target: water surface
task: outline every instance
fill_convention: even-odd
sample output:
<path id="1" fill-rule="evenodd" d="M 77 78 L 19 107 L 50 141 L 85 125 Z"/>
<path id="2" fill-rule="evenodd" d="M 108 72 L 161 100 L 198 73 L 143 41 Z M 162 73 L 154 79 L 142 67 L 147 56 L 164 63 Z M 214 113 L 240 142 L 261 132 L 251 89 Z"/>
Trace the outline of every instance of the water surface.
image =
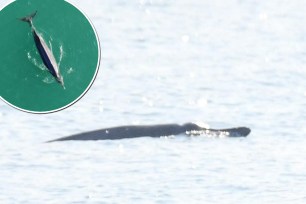
<path id="1" fill-rule="evenodd" d="M 305 2 L 296 0 L 288 2 L 272 0 L 265 2 L 232 0 L 228 1 L 146 0 L 125 2 L 121 0 L 84 2 L 75 0 L 72 2 L 88 14 L 96 27 L 100 40 L 102 51 L 101 69 L 93 86 L 83 99 L 64 111 L 47 115 L 32 115 L 18 111 L 1 102 L 0 109 L 1 148 L 0 153 L 0 203 L 215 203 L 306 203 L 306 185 L 306 137 L 306 82 L 306 26 Z M 69 142 L 45 144 L 44 141 L 85 131 L 113 126 L 132 124 L 183 123 L 188 121 L 208 123 L 213 128 L 223 128 L 237 126 L 249 126 L 253 130 L 248 138 L 224 138 L 220 139 L 200 137 L 187 138 L 181 137 L 156 139 L 152 138 L 143 138 L 112 141 L 86 142 Z"/>

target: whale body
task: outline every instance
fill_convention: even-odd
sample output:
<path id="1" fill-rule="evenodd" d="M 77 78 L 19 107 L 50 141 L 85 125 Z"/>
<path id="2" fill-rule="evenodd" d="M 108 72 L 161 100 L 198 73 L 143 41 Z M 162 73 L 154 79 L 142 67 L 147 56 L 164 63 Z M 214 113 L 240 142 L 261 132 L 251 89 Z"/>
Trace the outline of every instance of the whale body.
<path id="1" fill-rule="evenodd" d="M 38 34 L 34 26 L 33 25 L 32 19 L 36 16 L 37 12 L 36 10 L 36 12 L 28 16 L 24 17 L 20 19 L 21 21 L 28 22 L 31 28 L 35 44 L 38 51 L 44 64 L 48 70 L 53 76 L 57 81 L 59 83 L 65 88 L 64 85 L 63 77 L 61 76 L 58 65 L 52 52 L 49 48 L 44 40 L 41 35 Z"/>
<path id="2" fill-rule="evenodd" d="M 224 129 L 208 129 L 197 125 L 193 123 L 187 123 L 183 125 L 173 124 L 145 125 L 139 125 L 123 126 L 107 128 L 88 132 L 78 134 L 49 141 L 48 142 L 62 141 L 75 140 L 113 140 L 130 138 L 145 137 L 157 137 L 177 135 L 183 134 L 189 136 L 204 135 L 220 137 L 222 136 L 231 137 L 245 137 L 251 132 L 250 128 L 245 127 L 241 127 Z"/>

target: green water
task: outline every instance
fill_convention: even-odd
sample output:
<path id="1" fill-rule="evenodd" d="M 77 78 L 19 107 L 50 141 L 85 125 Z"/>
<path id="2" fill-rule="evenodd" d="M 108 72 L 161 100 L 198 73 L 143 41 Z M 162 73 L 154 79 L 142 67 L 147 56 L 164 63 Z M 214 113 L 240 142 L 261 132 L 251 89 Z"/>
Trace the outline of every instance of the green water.
<path id="1" fill-rule="evenodd" d="M 0 84 L 0 96 L 7 102 L 21 109 L 33 112 L 46 112 L 58 110 L 71 104 L 83 95 L 91 84 L 97 72 L 99 61 L 99 43 L 94 30 L 92 26 L 88 20 L 80 11 L 70 4 L 62 0 L 17 0 L 12 3 L 0 11 L 0 37 L 1 41 L 0 52 L 1 60 L 0 69 L 1 73 Z M 37 31 L 44 39 L 52 51 L 59 65 L 60 72 L 64 79 L 65 89 L 57 82 L 44 66 L 39 54 L 36 49 L 34 41 L 29 24 L 17 19 L 28 15 L 37 11 L 37 15 L 33 18 L 33 23 Z"/>

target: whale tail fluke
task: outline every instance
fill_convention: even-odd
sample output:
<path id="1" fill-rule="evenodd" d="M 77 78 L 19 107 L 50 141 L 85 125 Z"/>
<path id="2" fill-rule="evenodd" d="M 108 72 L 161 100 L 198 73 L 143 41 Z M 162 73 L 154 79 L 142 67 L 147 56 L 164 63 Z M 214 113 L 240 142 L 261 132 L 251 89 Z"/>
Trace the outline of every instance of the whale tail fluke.
<path id="1" fill-rule="evenodd" d="M 29 26 L 32 26 L 32 19 L 36 16 L 37 12 L 36 10 L 35 12 L 29 15 L 19 19 L 22 21 L 27 22 L 31 25 Z"/>

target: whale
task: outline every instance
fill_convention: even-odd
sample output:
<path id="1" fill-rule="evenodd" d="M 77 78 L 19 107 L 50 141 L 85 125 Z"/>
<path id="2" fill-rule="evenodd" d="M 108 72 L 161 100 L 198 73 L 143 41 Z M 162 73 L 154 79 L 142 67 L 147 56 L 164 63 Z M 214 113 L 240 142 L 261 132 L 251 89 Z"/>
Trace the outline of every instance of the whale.
<path id="1" fill-rule="evenodd" d="M 167 136 L 183 135 L 192 136 L 197 136 L 204 135 L 216 137 L 245 137 L 251 133 L 251 129 L 247 127 L 239 127 L 223 129 L 211 129 L 200 126 L 194 123 L 187 123 L 182 125 L 176 124 L 168 124 L 146 125 L 138 125 L 122 126 L 106 128 L 87 132 L 77 134 L 48 141 L 47 142 L 71 141 L 76 140 L 82 141 L 99 140 L 113 140 L 134 138 L 143 137 L 154 137 L 152 138 Z"/>
<path id="2" fill-rule="evenodd" d="M 37 12 L 36 10 L 35 12 L 25 17 L 19 19 L 22 21 L 29 23 L 32 33 L 36 47 L 43 62 L 45 66 L 58 83 L 60 83 L 63 87 L 65 89 L 63 77 L 61 75 L 59 69 L 59 67 L 51 50 L 47 45 L 47 44 L 43 38 L 36 30 L 33 24 L 33 18 L 36 16 Z"/>

